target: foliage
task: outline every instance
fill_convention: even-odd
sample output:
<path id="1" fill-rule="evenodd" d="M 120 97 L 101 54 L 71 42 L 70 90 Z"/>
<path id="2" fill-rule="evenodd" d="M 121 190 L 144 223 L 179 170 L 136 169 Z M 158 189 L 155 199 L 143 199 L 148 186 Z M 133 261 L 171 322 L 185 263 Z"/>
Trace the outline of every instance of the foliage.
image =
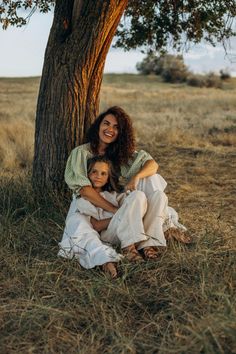
<path id="1" fill-rule="evenodd" d="M 227 69 L 221 69 L 220 72 L 220 77 L 222 80 L 226 80 L 230 79 L 231 75 L 229 70 Z"/>
<path id="2" fill-rule="evenodd" d="M 151 52 L 141 61 L 143 62 L 137 63 L 136 67 L 139 72 L 144 75 L 152 74 L 161 76 L 165 82 L 173 83 L 182 82 L 187 82 L 188 85 L 198 87 L 211 87 L 222 88 L 222 80 L 230 79 L 230 74 L 226 71 L 221 70 L 220 72 L 221 76 L 216 75 L 215 73 L 211 72 L 205 75 L 195 74 L 190 72 L 184 62 L 183 56 L 181 55 L 162 54 L 159 56 Z"/>
<path id="3" fill-rule="evenodd" d="M 213 87 L 220 88 L 222 87 L 222 83 L 220 77 L 214 73 L 212 72 L 211 72 L 206 75 L 206 87 Z"/>
<path id="4" fill-rule="evenodd" d="M 136 64 L 136 67 L 139 72 L 144 75 L 149 75 L 151 74 L 160 75 L 162 71 L 162 65 L 161 58 L 151 52 L 140 62 Z"/>
<path id="5" fill-rule="evenodd" d="M 233 25 L 233 19 L 236 14 L 236 4 L 235 0 L 215 0 L 211 1 L 207 0 L 158 0 L 160 1 L 146 0 L 138 1 L 134 0 L 130 0 L 127 7 L 123 21 L 118 29 L 118 36 L 117 47 L 123 47 L 126 49 L 146 46 L 155 51 L 166 48 L 170 45 L 177 48 L 184 45 L 188 41 L 199 42 L 203 39 L 213 44 L 228 38 L 234 34 Z"/>
<path id="6" fill-rule="evenodd" d="M 157 56 L 153 53 L 149 53 L 144 59 L 144 60 L 136 65 L 137 70 L 142 74 L 146 75 L 151 74 L 159 75 L 163 78 L 165 82 L 175 83 L 176 82 L 185 82 L 189 73 L 187 67 L 184 62 L 183 55 L 178 55 L 164 54 Z"/>
<path id="7" fill-rule="evenodd" d="M 117 37 L 116 46 L 127 49 L 147 46 L 155 50 L 159 50 L 165 48 L 170 44 L 175 47 L 183 46 L 188 41 L 192 41 L 196 43 L 203 39 L 213 44 L 226 39 L 235 34 L 233 27 L 233 19 L 236 15 L 236 5 L 235 0 L 214 0 L 209 2 L 208 0 L 183 0 L 179 1 L 175 0 L 141 0 L 143 1 L 129 0 L 125 13 L 117 32 Z M 41 12 L 47 12 L 51 10 L 55 1 L 40 0 L 19 0 L 15 1 L 3 0 L 0 6 L 0 22 L 5 30 L 10 25 L 20 26 L 25 25 L 30 16 L 37 10 Z M 74 0 L 69 0 L 71 7 L 71 3 L 73 7 Z"/>
<path id="8" fill-rule="evenodd" d="M 0 22 L 2 25 L 3 29 L 7 29 L 9 25 L 20 27 L 23 25 L 25 25 L 34 12 L 37 10 L 43 13 L 50 11 L 55 1 L 40 0 L 22 0 L 18 1 L 3 0 L 0 5 Z"/>
<path id="9" fill-rule="evenodd" d="M 205 75 L 197 74 L 195 74 L 191 73 L 187 78 L 187 84 L 194 87 L 202 87 L 206 86 L 206 82 Z"/>
<path id="10" fill-rule="evenodd" d="M 191 86 L 200 87 L 204 87 L 211 88 L 213 87 L 218 88 L 223 88 L 221 79 L 219 76 L 212 72 L 209 73 L 205 75 L 195 74 L 190 74 L 187 78 L 187 84 Z"/>
<path id="11" fill-rule="evenodd" d="M 160 59 L 162 69 L 161 71 L 161 75 L 165 82 L 175 83 L 176 82 L 185 82 L 188 74 L 188 69 L 184 62 L 183 57 L 182 55 L 178 55 L 176 56 L 168 54 L 169 55 L 162 55 Z"/>

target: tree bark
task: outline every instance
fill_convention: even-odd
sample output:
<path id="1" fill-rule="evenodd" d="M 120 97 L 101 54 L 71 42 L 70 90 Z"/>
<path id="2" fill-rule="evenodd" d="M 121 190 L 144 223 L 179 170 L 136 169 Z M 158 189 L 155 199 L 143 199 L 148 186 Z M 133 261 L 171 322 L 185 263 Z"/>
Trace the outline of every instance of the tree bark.
<path id="1" fill-rule="evenodd" d="M 35 189 L 42 193 L 47 189 L 64 190 L 64 171 L 66 161 L 71 150 L 76 146 L 83 143 L 87 129 L 98 113 L 99 103 L 99 96 L 105 59 L 121 17 L 129 0 L 96 0 L 58 0 L 56 4 L 53 23 L 50 33 L 45 55 L 44 64 L 39 91 L 36 115 L 35 142 L 35 147 L 32 182 Z"/>

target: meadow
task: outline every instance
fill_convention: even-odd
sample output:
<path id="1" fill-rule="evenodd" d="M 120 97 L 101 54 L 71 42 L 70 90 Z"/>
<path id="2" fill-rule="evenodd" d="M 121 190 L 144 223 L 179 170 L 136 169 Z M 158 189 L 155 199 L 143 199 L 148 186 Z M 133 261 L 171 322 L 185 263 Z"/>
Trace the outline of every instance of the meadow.
<path id="1" fill-rule="evenodd" d="M 33 151 L 35 109 L 40 78 L 0 79 L 0 222 L 0 349 L 1 353 L 132 353 L 194 353 L 236 353 L 236 298 L 235 294 L 236 226 L 236 202 L 236 79 L 224 82 L 223 88 L 196 88 L 180 84 L 164 84 L 157 76 L 115 75 L 104 75 L 101 96 L 101 110 L 112 105 L 119 105 L 129 112 L 133 120 L 136 131 L 138 147 L 149 151 L 159 164 L 159 172 L 168 181 L 167 192 L 169 202 L 179 213 L 181 222 L 187 226 L 194 242 L 189 246 L 172 241 L 157 261 L 151 261 L 136 265 L 123 262 L 120 266 L 121 277 L 112 282 L 99 269 L 83 270 L 75 260 L 70 261 L 57 258 L 58 244 L 61 238 L 69 200 L 63 200 L 55 195 L 43 196 L 40 201 L 36 199 L 31 188 L 30 180 Z"/>

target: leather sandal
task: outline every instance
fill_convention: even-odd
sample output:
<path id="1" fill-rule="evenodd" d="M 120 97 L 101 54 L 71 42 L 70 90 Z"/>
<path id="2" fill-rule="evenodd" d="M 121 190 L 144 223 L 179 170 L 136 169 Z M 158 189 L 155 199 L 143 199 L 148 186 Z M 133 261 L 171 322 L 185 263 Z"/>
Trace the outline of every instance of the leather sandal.
<path id="1" fill-rule="evenodd" d="M 139 262 L 143 261 L 143 259 L 142 257 L 136 249 L 134 244 L 131 245 L 126 247 L 122 249 L 122 253 L 125 257 L 127 259 L 131 262 Z"/>
<path id="2" fill-rule="evenodd" d="M 146 247 L 142 249 L 144 256 L 146 260 L 156 260 L 158 257 L 159 256 L 158 251 L 157 249 L 151 246 L 147 247 Z"/>

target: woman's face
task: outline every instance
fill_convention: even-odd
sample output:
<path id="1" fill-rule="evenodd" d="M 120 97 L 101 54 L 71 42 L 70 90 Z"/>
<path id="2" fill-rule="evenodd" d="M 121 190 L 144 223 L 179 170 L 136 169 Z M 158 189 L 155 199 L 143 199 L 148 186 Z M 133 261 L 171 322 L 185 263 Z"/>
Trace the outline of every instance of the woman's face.
<path id="1" fill-rule="evenodd" d="M 111 114 L 107 114 L 103 119 L 100 124 L 99 131 L 99 137 L 100 143 L 106 144 L 107 145 L 115 141 L 116 141 L 119 132 L 118 127 L 118 123 L 116 117 Z"/>

